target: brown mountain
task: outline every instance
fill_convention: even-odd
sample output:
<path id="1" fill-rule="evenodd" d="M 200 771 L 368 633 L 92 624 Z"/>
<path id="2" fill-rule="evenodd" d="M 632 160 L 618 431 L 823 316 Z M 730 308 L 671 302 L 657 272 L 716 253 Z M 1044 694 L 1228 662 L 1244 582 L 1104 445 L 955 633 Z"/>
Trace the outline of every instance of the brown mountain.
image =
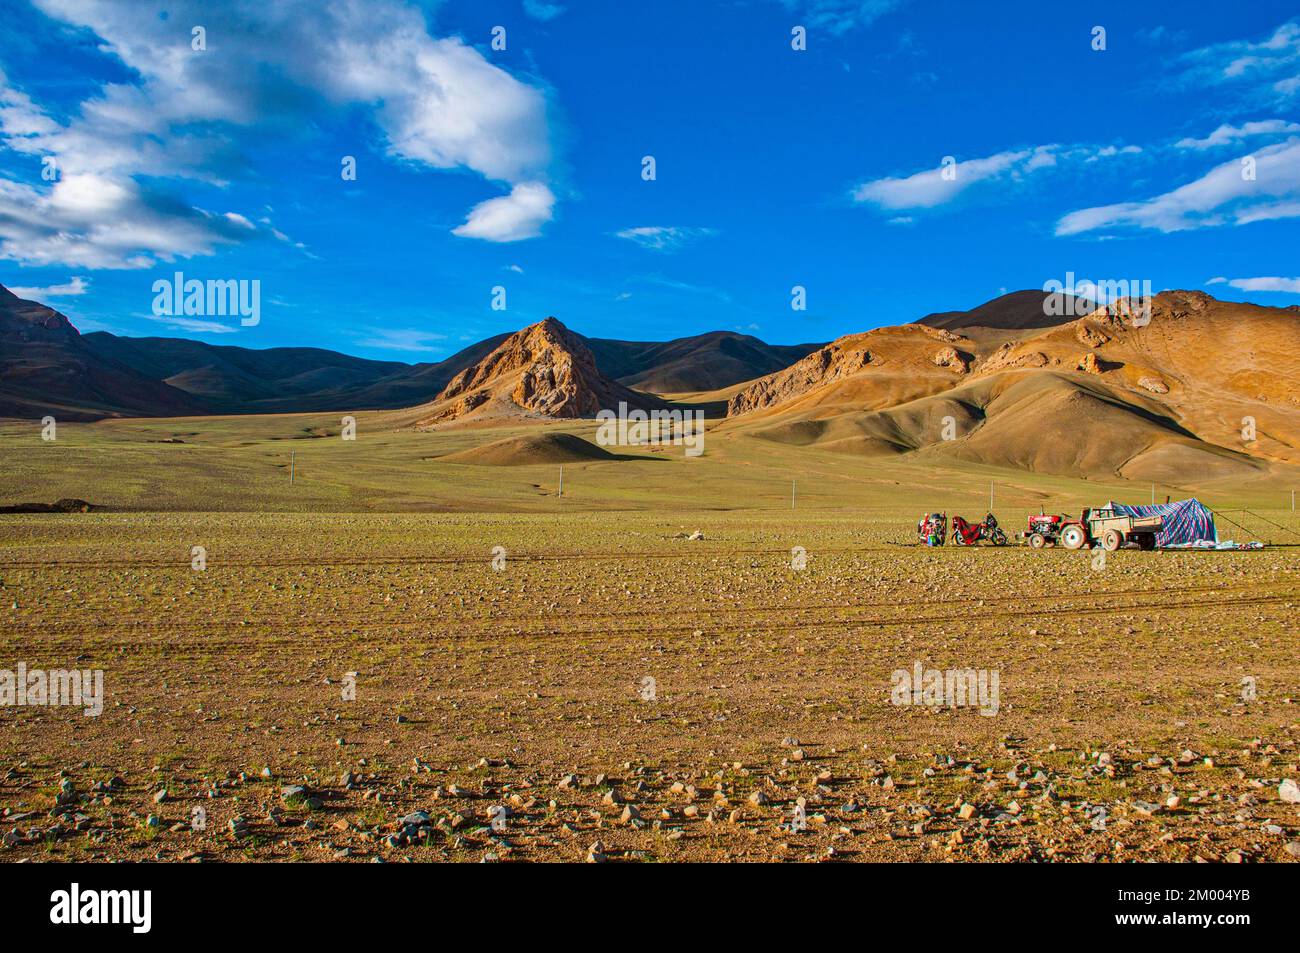
<path id="1" fill-rule="evenodd" d="M 621 401 L 630 407 L 646 409 L 664 406 L 664 402 L 652 395 L 637 392 L 605 376 L 597 367 L 594 356 L 581 337 L 573 333 L 554 317 L 550 317 L 509 336 L 493 351 L 455 376 L 433 401 L 414 410 L 417 426 L 467 418 L 536 417 L 563 418 L 593 417 L 602 409 L 616 409 Z"/>
<path id="2" fill-rule="evenodd" d="M 81 420 L 112 416 L 164 415 L 181 416 L 205 412 L 204 405 L 185 392 L 142 374 L 129 366 L 93 350 L 64 314 L 38 303 L 21 299 L 0 285 L 0 416 L 38 418 L 50 414 L 58 419 Z"/>
<path id="3" fill-rule="evenodd" d="M 7 345 L 0 359 L 0 416 L 31 416 L 34 411 L 57 412 L 67 419 L 95 419 L 106 416 L 157 416 L 334 411 L 411 408 L 434 401 L 459 373 L 483 361 L 512 335 L 502 333 L 482 340 L 439 362 L 414 364 L 369 360 L 319 348 L 249 348 L 211 344 L 184 338 L 118 336 L 104 331 L 80 335 L 64 315 L 35 302 L 21 301 L 0 285 L 0 339 Z M 590 355 L 601 377 L 634 389 L 659 393 L 711 391 L 755 379 L 800 358 L 817 345 L 773 346 L 743 334 L 716 332 L 665 342 L 632 342 L 587 338 L 565 329 L 574 353 Z M 560 413 L 569 413 L 570 400 L 561 400 Z M 652 403 L 644 396 L 634 399 L 645 407 Z"/>
<path id="4" fill-rule="evenodd" d="M 726 331 L 715 332 L 663 342 L 634 342 L 588 338 L 584 339 L 603 372 L 626 386 L 658 394 L 677 394 L 717 390 L 765 376 L 788 366 L 821 346 L 816 344 L 770 345 L 752 336 Z"/>
<path id="5" fill-rule="evenodd" d="M 1124 302 L 1039 329 L 1029 316 L 1001 318 L 1003 326 L 1019 319 L 1022 328 L 956 324 L 964 333 L 920 323 L 846 336 L 736 394 L 729 404 L 727 427 L 769 439 L 861 454 L 916 453 L 1067 475 L 1114 476 L 1171 481 L 1192 473 L 1205 478 L 1258 475 L 1274 465 L 1300 462 L 1300 316 L 1295 311 L 1218 301 L 1200 292 L 1171 291 L 1155 296 L 1149 324 L 1137 319 Z M 1242 439 L 1247 422 L 1254 421 L 1254 440 Z"/>
<path id="6" fill-rule="evenodd" d="M 192 395 L 213 413 L 229 414 L 297 412 L 408 407 L 431 399 L 459 372 L 488 353 L 507 337 L 503 334 L 477 343 L 440 362 L 415 364 L 367 360 L 320 348 L 280 348 L 258 349 L 212 345 L 189 339 L 156 337 L 134 338 L 96 332 L 83 336 L 91 350 Z"/>
<path id="7" fill-rule="evenodd" d="M 1075 320 L 1079 315 L 1090 312 L 1096 307 L 1092 302 L 1066 294 L 1060 294 L 1060 307 L 1049 307 L 1048 303 L 1051 293 L 1043 291 L 1025 290 L 1006 294 L 968 311 L 956 311 L 933 313 L 919 319 L 915 323 L 948 330 L 958 330 L 966 328 L 982 328 L 1006 330 L 1021 330 L 1050 327 Z"/>

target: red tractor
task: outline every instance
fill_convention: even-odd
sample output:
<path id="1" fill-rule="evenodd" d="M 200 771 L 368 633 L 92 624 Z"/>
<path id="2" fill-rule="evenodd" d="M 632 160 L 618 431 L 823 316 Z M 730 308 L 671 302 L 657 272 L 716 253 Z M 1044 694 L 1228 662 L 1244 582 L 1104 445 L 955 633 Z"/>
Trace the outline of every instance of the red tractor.
<path id="1" fill-rule="evenodd" d="M 1004 546 L 1007 542 L 1007 538 L 1003 530 L 999 528 L 996 518 L 992 513 L 988 513 L 984 521 L 980 523 L 969 523 L 959 516 L 953 516 L 952 521 L 952 528 L 951 540 L 954 545 L 963 545 L 968 546 L 975 545 L 982 540 L 987 540 L 997 546 Z"/>
<path id="2" fill-rule="evenodd" d="M 1065 516 L 1041 514 L 1028 517 L 1027 529 L 1023 536 L 1031 547 L 1035 549 L 1041 549 L 1049 545 L 1059 545 L 1061 541 L 1061 533 L 1069 521 Z"/>

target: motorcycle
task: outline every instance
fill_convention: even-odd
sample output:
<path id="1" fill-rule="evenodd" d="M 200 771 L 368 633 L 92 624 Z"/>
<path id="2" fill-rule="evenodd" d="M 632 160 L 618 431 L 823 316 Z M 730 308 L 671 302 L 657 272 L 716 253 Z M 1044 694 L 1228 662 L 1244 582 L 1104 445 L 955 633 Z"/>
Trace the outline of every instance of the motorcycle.
<path id="1" fill-rule="evenodd" d="M 984 521 L 979 523 L 969 523 L 959 516 L 953 516 L 952 521 L 953 528 L 950 541 L 955 545 L 973 546 L 982 541 L 987 541 L 996 546 L 1003 546 L 1007 544 L 1007 538 L 1003 530 L 999 528 L 996 518 L 992 513 L 988 513 Z"/>

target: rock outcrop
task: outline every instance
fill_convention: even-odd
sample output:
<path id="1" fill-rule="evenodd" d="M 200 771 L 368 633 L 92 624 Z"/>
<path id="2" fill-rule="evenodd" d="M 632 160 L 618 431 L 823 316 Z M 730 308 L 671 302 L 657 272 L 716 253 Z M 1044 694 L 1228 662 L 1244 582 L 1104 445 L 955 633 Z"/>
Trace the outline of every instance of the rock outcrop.
<path id="1" fill-rule="evenodd" d="M 730 399 L 727 413 L 729 417 L 787 402 L 809 391 L 857 373 L 872 364 L 872 353 L 867 349 L 853 346 L 848 339 L 840 339 L 810 354 L 786 369 L 759 380 Z"/>
<path id="2" fill-rule="evenodd" d="M 932 358 L 932 362 L 937 366 L 951 368 L 959 374 L 965 374 L 969 368 L 969 355 L 964 355 L 953 347 L 947 347 L 935 353 Z"/>
<path id="3" fill-rule="evenodd" d="M 621 402 L 632 408 L 649 409 L 665 405 L 662 400 L 630 389 L 604 376 L 597 367 L 593 355 L 584 342 L 553 317 L 549 317 L 508 337 L 488 355 L 457 374 L 428 406 L 429 414 L 419 422 L 425 424 L 473 416 L 538 416 L 561 419 L 594 417 L 601 409 L 616 410 Z"/>

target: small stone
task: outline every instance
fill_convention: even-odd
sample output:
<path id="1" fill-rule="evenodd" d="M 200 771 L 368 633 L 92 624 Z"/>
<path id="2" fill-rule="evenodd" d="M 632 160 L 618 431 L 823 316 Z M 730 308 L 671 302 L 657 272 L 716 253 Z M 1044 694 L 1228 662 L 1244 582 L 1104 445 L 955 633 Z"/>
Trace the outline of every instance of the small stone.
<path id="1" fill-rule="evenodd" d="M 1300 804 L 1300 786 L 1292 779 L 1284 779 L 1278 789 L 1279 796 L 1283 802 Z"/>
<path id="2" fill-rule="evenodd" d="M 763 791 L 759 790 L 752 793 L 749 797 L 749 802 L 754 805 L 759 807 L 769 805 L 769 800 Z"/>
<path id="3" fill-rule="evenodd" d="M 967 820 L 973 817 L 976 813 L 976 809 L 974 805 L 969 803 L 964 803 L 959 810 L 958 814 L 961 819 Z"/>
<path id="4" fill-rule="evenodd" d="M 166 789 L 159 789 L 153 796 L 154 802 L 160 804 L 166 801 L 168 796 Z"/>

